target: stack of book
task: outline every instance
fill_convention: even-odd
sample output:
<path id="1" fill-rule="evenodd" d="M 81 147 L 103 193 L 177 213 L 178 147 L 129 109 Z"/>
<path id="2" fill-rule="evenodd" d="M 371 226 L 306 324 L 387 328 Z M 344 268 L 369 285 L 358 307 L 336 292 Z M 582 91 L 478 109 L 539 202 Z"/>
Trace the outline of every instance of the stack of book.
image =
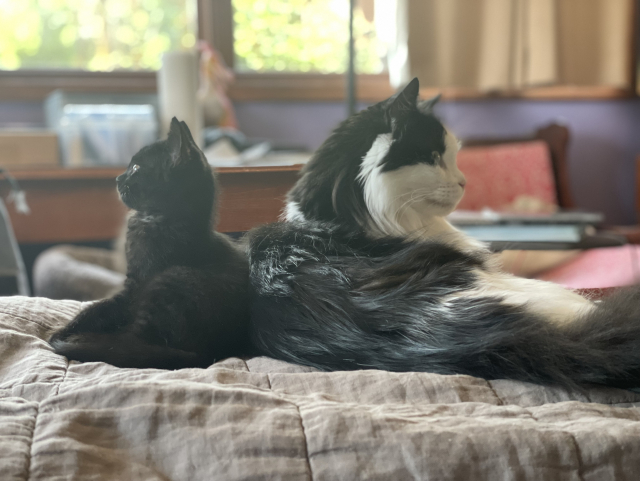
<path id="1" fill-rule="evenodd" d="M 567 245 L 580 243 L 588 237 L 595 235 L 595 227 L 603 222 L 604 216 L 600 213 L 565 211 L 549 214 L 522 214 L 502 213 L 487 210 L 479 212 L 469 211 L 456 211 L 447 218 L 453 225 L 467 234 L 481 241 L 493 243 L 538 243 L 542 244 L 546 243 Z"/>

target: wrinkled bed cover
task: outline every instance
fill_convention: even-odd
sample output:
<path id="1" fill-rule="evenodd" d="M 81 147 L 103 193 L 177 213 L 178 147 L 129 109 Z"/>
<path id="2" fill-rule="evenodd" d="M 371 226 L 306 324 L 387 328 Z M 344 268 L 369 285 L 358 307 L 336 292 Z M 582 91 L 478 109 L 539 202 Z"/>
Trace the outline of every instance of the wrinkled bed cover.
<path id="1" fill-rule="evenodd" d="M 0 299 L 0 480 L 255 480 L 376 480 L 432 479 L 437 480 L 640 480 L 640 394 L 615 389 L 590 389 L 581 394 L 509 381 L 487 381 L 471 377 L 373 371 L 323 373 L 265 358 L 227 359 L 208 368 L 175 371 L 120 369 L 101 363 L 72 364 L 54 353 L 45 340 L 54 329 L 68 322 L 83 306 L 79 302 L 14 297 Z"/>

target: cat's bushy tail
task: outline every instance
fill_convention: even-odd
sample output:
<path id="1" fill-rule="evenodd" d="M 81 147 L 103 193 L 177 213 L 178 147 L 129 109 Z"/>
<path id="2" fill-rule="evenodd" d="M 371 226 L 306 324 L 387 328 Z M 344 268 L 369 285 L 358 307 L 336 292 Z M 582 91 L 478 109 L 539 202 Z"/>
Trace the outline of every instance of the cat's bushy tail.
<path id="1" fill-rule="evenodd" d="M 254 344 L 265 355 L 326 370 L 379 369 L 395 371 L 424 371 L 445 374 L 466 374 L 492 379 L 500 378 L 572 386 L 589 383 L 626 387 L 640 386 L 640 287 L 622 290 L 576 316 L 571 322 L 557 325 L 524 307 L 504 305 L 498 297 L 458 297 L 454 295 L 472 287 L 474 259 L 435 244 L 407 244 L 377 257 L 355 248 L 351 255 L 342 255 L 330 233 L 297 230 L 295 239 L 287 238 L 286 232 L 271 237 L 268 230 L 258 231 L 251 242 L 252 334 Z"/>
<path id="2" fill-rule="evenodd" d="M 560 328 L 559 335 L 567 340 L 572 348 L 569 352 L 573 364 L 568 365 L 574 370 L 574 379 L 579 382 L 605 384 L 626 387 L 640 387 L 640 285 L 622 289 L 605 298 L 591 311 L 581 316 L 575 321 Z"/>

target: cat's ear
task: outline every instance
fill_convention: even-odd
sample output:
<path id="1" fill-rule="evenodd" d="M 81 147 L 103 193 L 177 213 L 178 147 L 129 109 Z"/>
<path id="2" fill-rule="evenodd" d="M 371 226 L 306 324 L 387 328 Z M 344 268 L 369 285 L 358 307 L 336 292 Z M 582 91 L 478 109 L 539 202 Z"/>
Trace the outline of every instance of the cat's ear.
<path id="1" fill-rule="evenodd" d="M 173 117 L 171 121 L 170 128 L 167 140 L 167 145 L 171 158 L 172 162 L 174 165 L 179 163 L 181 158 L 182 146 L 183 142 L 181 128 L 180 124 L 176 117 Z"/>
<path id="2" fill-rule="evenodd" d="M 187 125 L 184 121 L 179 121 L 179 123 L 181 130 L 183 138 L 183 142 L 186 141 L 186 145 L 189 147 L 197 146 L 197 145 L 191 134 L 190 130 Z"/>
<path id="3" fill-rule="evenodd" d="M 442 96 L 440 93 L 430 99 L 425 100 L 418 103 L 418 108 L 421 112 L 426 113 L 431 113 L 433 110 L 434 106 L 438 103 Z"/>
<path id="4" fill-rule="evenodd" d="M 183 163 L 189 160 L 193 162 L 199 162 L 205 165 L 208 165 L 204 154 L 199 147 L 193 137 L 188 126 L 184 121 L 179 121 L 182 137 L 182 141 L 181 158 Z"/>
<path id="5" fill-rule="evenodd" d="M 419 79 L 416 77 L 400 92 L 396 96 L 389 105 L 388 110 L 389 114 L 392 119 L 397 119 L 407 112 L 416 110 L 419 91 Z"/>
<path id="6" fill-rule="evenodd" d="M 174 117 L 171 122 L 171 127 L 169 132 L 168 143 L 171 157 L 173 165 L 180 165 L 189 161 L 192 157 L 194 153 L 199 151 L 199 148 L 195 142 L 187 125 L 184 121 L 179 121 Z M 199 159 L 202 156 L 198 155 Z"/>

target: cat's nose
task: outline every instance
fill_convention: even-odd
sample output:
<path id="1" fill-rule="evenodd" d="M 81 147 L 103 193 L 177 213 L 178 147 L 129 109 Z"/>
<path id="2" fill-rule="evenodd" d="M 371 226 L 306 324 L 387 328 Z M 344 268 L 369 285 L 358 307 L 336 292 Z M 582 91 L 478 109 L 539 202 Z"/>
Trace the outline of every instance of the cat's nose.
<path id="1" fill-rule="evenodd" d="M 125 180 L 126 176 L 126 172 L 116 177 L 115 181 L 119 184 Z"/>
<path id="2" fill-rule="evenodd" d="M 462 189 L 464 189 L 466 185 L 466 180 L 463 180 L 458 183 Z"/>

